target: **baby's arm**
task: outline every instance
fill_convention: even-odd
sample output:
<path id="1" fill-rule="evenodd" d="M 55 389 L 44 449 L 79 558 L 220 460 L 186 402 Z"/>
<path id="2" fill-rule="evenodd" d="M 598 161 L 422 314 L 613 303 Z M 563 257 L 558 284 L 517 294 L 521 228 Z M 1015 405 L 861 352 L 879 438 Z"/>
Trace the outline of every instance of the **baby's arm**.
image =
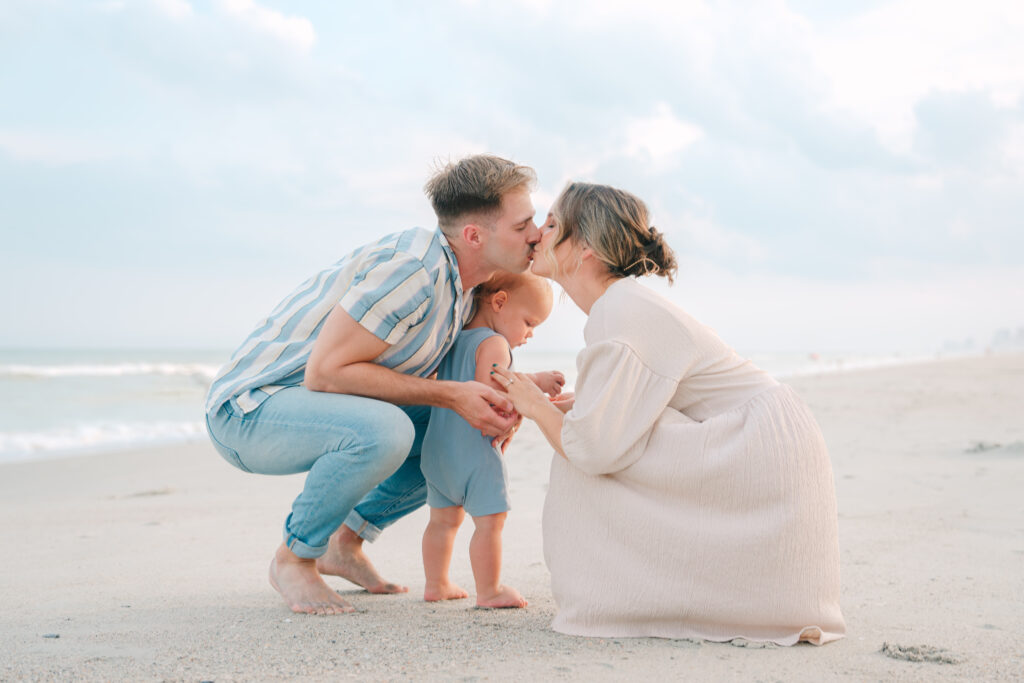
<path id="1" fill-rule="evenodd" d="M 505 338 L 499 335 L 493 335 L 481 342 L 476 351 L 476 361 L 475 380 L 492 387 L 503 393 L 505 392 L 504 387 L 495 380 L 491 372 L 495 365 L 506 369 L 510 367 L 512 358 L 509 345 Z"/>
<path id="2" fill-rule="evenodd" d="M 547 371 L 535 373 L 527 373 L 527 375 L 540 389 L 552 397 L 558 396 L 565 383 L 565 378 L 562 372 L 556 371 Z"/>
<path id="3" fill-rule="evenodd" d="M 481 342 L 476 351 L 476 371 L 475 380 L 497 389 L 504 394 L 506 390 L 494 377 L 491 371 L 496 366 L 507 369 L 511 364 L 511 350 L 505 338 L 499 335 L 494 335 Z M 492 440 L 492 445 L 499 448 L 503 454 L 506 451 L 512 436 L 517 429 L 522 419 L 514 410 L 510 412 L 497 411 L 504 418 L 515 416 L 516 420 L 511 428 L 503 434 L 496 437 Z"/>

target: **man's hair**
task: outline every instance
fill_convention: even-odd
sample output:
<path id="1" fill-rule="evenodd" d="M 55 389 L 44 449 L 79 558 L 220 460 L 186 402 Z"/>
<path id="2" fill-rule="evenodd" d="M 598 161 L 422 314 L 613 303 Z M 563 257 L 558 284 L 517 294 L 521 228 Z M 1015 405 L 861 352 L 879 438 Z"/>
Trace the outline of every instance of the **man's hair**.
<path id="1" fill-rule="evenodd" d="M 502 198 L 506 193 L 521 187 L 531 189 L 536 182 L 536 174 L 533 169 L 496 156 L 483 154 L 466 157 L 456 162 L 449 162 L 438 168 L 424 186 L 424 190 L 430 200 L 442 230 L 446 233 L 459 227 L 459 219 L 472 215 L 488 218 L 500 209 Z"/>

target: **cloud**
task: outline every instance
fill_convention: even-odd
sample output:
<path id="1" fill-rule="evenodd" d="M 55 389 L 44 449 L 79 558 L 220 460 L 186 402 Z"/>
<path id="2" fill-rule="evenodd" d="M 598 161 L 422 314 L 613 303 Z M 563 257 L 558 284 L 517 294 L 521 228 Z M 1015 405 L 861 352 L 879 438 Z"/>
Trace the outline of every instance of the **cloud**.
<path id="1" fill-rule="evenodd" d="M 152 0 L 153 5 L 162 13 L 174 19 L 181 19 L 191 17 L 194 13 L 191 4 L 186 0 Z"/>
<path id="2" fill-rule="evenodd" d="M 864 313 L 849 325 L 843 321 L 844 301 L 867 311 L 874 297 L 894 312 L 875 321 L 910 338 L 897 310 L 922 304 L 923 330 L 960 329 L 956 316 L 972 312 L 962 301 L 945 313 L 935 302 L 977 277 L 996 306 L 1009 309 L 1005 281 L 985 277 L 988 268 L 1018 270 L 1023 264 L 1024 167 L 1023 58 L 1015 42 L 1024 29 L 1017 6 L 983 1 L 967 10 L 909 0 L 841 7 L 810 2 L 738 4 L 578 2 L 366 4 L 356 13 L 343 3 L 303 3 L 303 17 L 272 0 L 104 2 L 10 0 L 2 5 L 0 75 L 0 199 L 7 223 L 30 226 L 7 245 L 8 259 L 32 264 L 40 253 L 114 272 L 126 258 L 143 264 L 111 281 L 130 282 L 148 268 L 210 266 L 226 296 L 243 300 L 248 272 L 275 273 L 278 296 L 317 268 L 374 236 L 433 220 L 420 189 L 434 158 L 486 150 L 535 166 L 541 181 L 533 202 L 542 215 L 568 178 L 611 183 L 646 199 L 689 274 L 676 290 L 707 295 L 707 316 L 749 347 L 782 344 L 787 325 L 801 342 L 818 334 L 864 341 L 887 332 Z M 32 311 L 62 306 L 56 289 L 49 299 L 34 299 Z M 243 303 L 238 316 L 254 319 L 266 311 Z M 923 303 L 909 296 L 914 287 L 938 293 Z M 219 324 L 212 319 L 188 332 L 197 338 Z M 775 340 L 753 335 L 780 322 Z M 944 273 L 971 269 L 946 288 Z M 35 335 L 27 307 L 23 339 Z"/>
<path id="3" fill-rule="evenodd" d="M 937 351 L 944 341 L 974 336 L 987 340 L 996 329 L 1024 325 L 1024 318 L 1019 311 L 1008 311 L 1005 302 L 1024 299 L 1024 267 L 960 266 L 940 268 L 909 274 L 894 269 L 878 277 L 854 282 L 776 274 L 736 274 L 698 261 L 691 262 L 671 289 L 652 281 L 657 288 L 721 334 L 727 343 L 746 351 L 847 351 L 855 349 L 874 352 L 913 351 Z"/>
<path id="4" fill-rule="evenodd" d="M 220 0 L 219 5 L 228 14 L 256 31 L 269 35 L 282 42 L 290 45 L 305 53 L 311 50 L 316 41 L 316 35 L 311 21 L 303 17 L 285 15 L 277 11 L 257 5 L 253 0 Z"/>
<path id="5" fill-rule="evenodd" d="M 695 252 L 707 256 L 712 256 L 725 261 L 734 263 L 738 266 L 764 260 L 767 251 L 760 241 L 753 237 L 725 229 L 709 218 L 688 213 L 678 218 L 667 217 L 667 225 L 678 226 L 676 232 L 681 234 L 688 252 Z M 662 218 L 658 216 L 657 221 L 661 222 Z"/>
<path id="6" fill-rule="evenodd" d="M 932 92 L 917 103 L 914 111 L 918 126 L 915 135 L 915 149 L 929 158 L 958 165 L 970 165 L 980 169 L 986 169 L 997 163 L 1003 163 L 1001 148 L 1010 135 L 1010 125 L 1013 118 L 1024 121 L 1020 114 L 996 107 L 986 92 Z"/>
<path id="7" fill-rule="evenodd" d="M 35 163 L 52 166 L 63 166 L 101 161 L 113 158 L 118 154 L 117 150 L 98 142 L 73 135 L 29 130 L 0 129 L 0 149 L 14 160 L 24 162 Z"/>
<path id="8" fill-rule="evenodd" d="M 1024 31 L 1024 5 L 1013 1 L 979 0 L 968 7 L 958 3 L 937 3 L 926 0 L 900 0 L 884 3 L 846 21 L 823 24 L 810 41 L 815 66 L 828 76 L 830 87 L 824 104 L 828 111 L 846 111 L 873 126 L 890 149 L 906 152 L 912 147 L 916 122 L 914 114 L 915 105 L 931 91 L 989 91 L 997 104 L 1005 106 L 1018 100 L 1024 90 L 1024 44 L 1019 38 Z"/>
<path id="9" fill-rule="evenodd" d="M 1011 125 L 1002 149 L 1009 170 L 1016 178 L 1018 182 L 1024 179 L 1024 121 L 1017 121 Z"/>
<path id="10" fill-rule="evenodd" d="M 629 155 L 646 157 L 659 165 L 663 165 L 670 161 L 680 152 L 701 138 L 704 134 L 700 127 L 681 120 L 674 115 L 669 104 L 662 102 L 656 106 L 655 112 L 652 116 L 634 119 L 626 124 L 626 142 L 624 152 Z"/>
<path id="11" fill-rule="evenodd" d="M 126 7 L 126 0 L 102 0 L 104 1 L 94 3 L 93 7 L 102 12 L 113 13 L 123 11 Z"/>

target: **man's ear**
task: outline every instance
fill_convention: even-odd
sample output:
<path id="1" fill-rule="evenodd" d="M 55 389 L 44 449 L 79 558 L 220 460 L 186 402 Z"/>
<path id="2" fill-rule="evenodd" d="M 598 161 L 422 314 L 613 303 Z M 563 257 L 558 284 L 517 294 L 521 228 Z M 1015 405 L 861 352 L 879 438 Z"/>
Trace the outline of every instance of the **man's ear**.
<path id="1" fill-rule="evenodd" d="M 508 301 L 509 297 L 508 292 L 501 290 L 491 297 L 490 304 L 493 310 L 496 312 L 500 311 Z"/>
<path id="2" fill-rule="evenodd" d="M 482 244 L 482 228 L 474 223 L 466 223 L 461 230 L 461 234 L 463 241 L 470 245 L 479 246 Z"/>

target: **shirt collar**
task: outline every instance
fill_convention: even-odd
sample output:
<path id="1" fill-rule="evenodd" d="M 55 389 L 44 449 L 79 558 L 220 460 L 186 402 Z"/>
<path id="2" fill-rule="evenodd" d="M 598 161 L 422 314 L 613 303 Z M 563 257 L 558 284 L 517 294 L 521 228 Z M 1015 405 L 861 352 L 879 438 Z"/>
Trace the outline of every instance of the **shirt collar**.
<path id="1" fill-rule="evenodd" d="M 461 296 L 464 291 L 456 257 L 446 237 L 440 227 L 436 227 L 436 236 L 448 261 L 449 271 L 457 293 Z"/>

